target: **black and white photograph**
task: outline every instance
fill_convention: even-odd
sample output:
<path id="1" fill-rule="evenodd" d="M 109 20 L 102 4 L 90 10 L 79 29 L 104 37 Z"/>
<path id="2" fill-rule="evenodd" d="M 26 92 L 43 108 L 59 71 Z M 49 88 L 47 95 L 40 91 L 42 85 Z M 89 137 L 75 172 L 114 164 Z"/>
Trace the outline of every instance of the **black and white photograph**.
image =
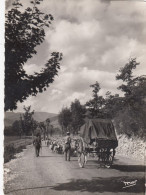
<path id="1" fill-rule="evenodd" d="M 4 45 L 4 60 L 3 65 L 4 97 L 0 100 L 4 102 L 4 108 L 0 110 L 4 113 L 2 134 L 4 138 L 3 145 L 3 185 L 2 190 L 4 195 L 115 195 L 145 195 L 145 156 L 146 124 L 146 8 L 146 0 L 3 0 L 4 5 L 4 20 L 3 24 L 4 30 L 4 44 L 1 41 L 0 46 Z"/>

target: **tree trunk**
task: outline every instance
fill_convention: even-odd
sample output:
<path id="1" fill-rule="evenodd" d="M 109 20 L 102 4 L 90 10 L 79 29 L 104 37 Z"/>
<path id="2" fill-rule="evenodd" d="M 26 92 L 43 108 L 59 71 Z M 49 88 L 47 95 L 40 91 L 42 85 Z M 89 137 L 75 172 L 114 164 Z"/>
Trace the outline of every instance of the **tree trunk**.
<path id="1" fill-rule="evenodd" d="M 22 136 L 22 130 L 20 130 L 20 134 L 19 135 L 21 140 Z"/>
<path id="2" fill-rule="evenodd" d="M 34 131 L 32 131 L 32 142 L 34 139 Z"/>

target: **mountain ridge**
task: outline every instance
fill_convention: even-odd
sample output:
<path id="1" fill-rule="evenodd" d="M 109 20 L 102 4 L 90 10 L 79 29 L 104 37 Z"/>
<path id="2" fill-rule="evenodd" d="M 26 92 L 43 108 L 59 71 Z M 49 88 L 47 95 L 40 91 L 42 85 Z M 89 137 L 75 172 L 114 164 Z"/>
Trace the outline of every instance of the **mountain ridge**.
<path id="1" fill-rule="evenodd" d="M 44 121 L 48 118 L 50 118 L 50 120 L 51 122 L 57 120 L 58 122 L 58 114 L 46 112 L 35 112 L 33 116 L 34 119 L 39 122 L 43 122 Z M 20 118 L 20 113 L 21 115 L 25 113 L 21 112 L 5 112 L 4 118 L 4 122 L 5 126 L 11 126 L 15 120 L 19 120 Z"/>

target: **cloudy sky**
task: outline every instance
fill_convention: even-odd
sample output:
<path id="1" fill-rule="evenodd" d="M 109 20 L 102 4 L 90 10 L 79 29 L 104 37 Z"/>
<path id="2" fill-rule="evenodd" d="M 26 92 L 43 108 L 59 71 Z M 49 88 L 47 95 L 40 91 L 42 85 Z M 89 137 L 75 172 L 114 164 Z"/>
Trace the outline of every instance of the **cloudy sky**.
<path id="1" fill-rule="evenodd" d="M 117 88 L 121 82 L 115 80 L 115 77 L 119 69 L 125 65 L 131 57 L 136 57 L 140 65 L 134 72 L 135 75 L 139 75 L 146 74 L 146 54 L 146 2 L 139 0 L 138 1 L 132 0 L 127 1 L 113 0 L 114 1 L 106 0 L 44 0 L 39 7 L 43 12 L 52 14 L 55 20 L 52 24 L 51 28 L 47 29 L 45 41 L 42 45 L 37 48 L 38 53 L 30 60 L 25 65 L 25 70 L 30 74 L 40 70 L 48 59 L 51 52 L 58 51 L 63 53 L 63 59 L 61 63 L 61 68 L 58 75 L 55 79 L 54 83 L 50 85 L 46 92 L 39 94 L 35 97 L 30 97 L 22 104 L 18 103 L 18 107 L 17 111 L 22 111 L 24 106 L 32 105 L 32 109 L 36 111 L 43 111 L 55 113 L 59 112 L 63 106 L 69 106 L 72 101 L 76 98 L 80 100 L 81 103 L 84 103 L 90 99 L 92 94 L 91 89 L 89 86 L 97 81 L 100 83 L 101 89 L 100 94 L 105 95 L 106 91 L 111 91 L 113 94 L 120 93 Z M 28 0 L 20 0 L 26 6 L 30 5 Z M 7 8 L 10 8 L 11 2 L 13 1 L 7 1 Z"/>

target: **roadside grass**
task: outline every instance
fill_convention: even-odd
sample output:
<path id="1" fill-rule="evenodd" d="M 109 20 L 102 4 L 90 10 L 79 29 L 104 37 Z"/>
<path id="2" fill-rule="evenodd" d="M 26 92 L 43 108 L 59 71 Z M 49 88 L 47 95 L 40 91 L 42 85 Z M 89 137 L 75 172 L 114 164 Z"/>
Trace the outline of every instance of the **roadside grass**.
<path id="1" fill-rule="evenodd" d="M 18 141 L 26 139 L 32 139 L 32 137 L 30 136 L 25 136 L 27 137 L 23 136 L 22 136 L 20 140 L 20 136 L 4 136 L 4 143 L 5 147 L 7 144 L 14 143 L 16 141 Z"/>
<path id="2" fill-rule="evenodd" d="M 18 136 L 4 136 L 4 145 L 6 145 L 12 142 L 20 139 L 20 137 Z"/>
<path id="3" fill-rule="evenodd" d="M 15 136 L 5 136 L 4 145 L 4 163 L 9 162 L 10 160 L 15 158 L 15 154 L 21 152 L 24 148 L 25 150 L 26 146 L 32 144 L 32 140 L 31 137 L 27 137 L 24 139 L 25 138 L 20 139 L 19 137 Z"/>

